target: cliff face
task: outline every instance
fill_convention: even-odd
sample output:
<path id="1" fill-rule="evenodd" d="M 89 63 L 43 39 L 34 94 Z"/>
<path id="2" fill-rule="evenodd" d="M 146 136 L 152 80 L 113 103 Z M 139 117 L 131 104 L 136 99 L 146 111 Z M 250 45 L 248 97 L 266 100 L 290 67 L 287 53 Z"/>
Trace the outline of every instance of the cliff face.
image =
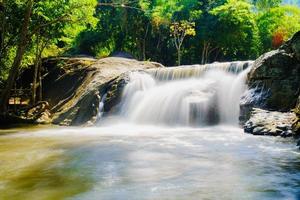
<path id="1" fill-rule="evenodd" d="M 45 101 L 49 102 L 49 106 L 52 114 L 52 122 L 55 124 L 70 126 L 68 125 L 87 125 L 92 124 L 96 121 L 99 108 L 99 104 L 105 94 L 106 96 L 105 111 L 109 111 L 112 107 L 118 103 L 121 94 L 121 90 L 126 81 L 126 73 L 130 71 L 141 70 L 152 68 L 163 67 L 162 65 L 152 62 L 142 62 L 130 59 L 112 57 L 98 60 L 87 58 L 58 58 L 49 60 L 44 63 L 46 71 L 44 78 L 43 96 Z"/>
<path id="2" fill-rule="evenodd" d="M 241 108 L 243 116 L 242 117 L 245 121 L 256 116 L 255 113 L 251 113 L 251 108 L 259 108 L 270 111 L 275 111 L 288 112 L 293 111 L 299 115 L 299 110 L 300 80 L 300 32 L 298 32 L 288 41 L 278 49 L 267 53 L 258 58 L 255 62 L 253 67 L 248 76 L 249 91 L 245 95 L 242 102 Z M 287 126 L 291 127 L 300 122 L 296 119 L 289 122 Z M 274 135 L 278 135 L 279 131 L 274 127 L 270 127 L 275 131 L 265 134 Z M 253 129 L 248 126 L 248 132 Z M 297 132 L 295 128 L 293 132 Z M 277 134 L 273 133 L 277 130 Z M 252 133 L 256 135 L 260 133 Z M 262 127 L 265 124 L 261 123 Z M 251 121 L 257 121 L 256 119 Z"/>

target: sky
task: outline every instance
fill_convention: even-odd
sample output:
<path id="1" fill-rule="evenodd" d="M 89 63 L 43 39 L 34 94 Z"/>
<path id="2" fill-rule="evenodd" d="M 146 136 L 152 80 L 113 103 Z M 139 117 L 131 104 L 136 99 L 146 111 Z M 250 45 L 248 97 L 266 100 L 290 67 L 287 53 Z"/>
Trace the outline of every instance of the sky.
<path id="1" fill-rule="evenodd" d="M 300 0 L 284 0 L 282 1 L 286 4 L 291 4 L 295 5 L 296 3 L 300 8 Z"/>

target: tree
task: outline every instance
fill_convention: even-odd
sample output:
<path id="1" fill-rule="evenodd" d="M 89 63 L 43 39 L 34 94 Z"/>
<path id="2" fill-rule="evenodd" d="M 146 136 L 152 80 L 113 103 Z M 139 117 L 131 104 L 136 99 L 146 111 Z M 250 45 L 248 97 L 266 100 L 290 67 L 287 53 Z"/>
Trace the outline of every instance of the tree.
<path id="1" fill-rule="evenodd" d="M 20 65 L 25 52 L 24 52 L 28 41 L 27 39 L 28 35 L 30 19 L 32 12 L 34 0 L 28 0 L 27 5 L 24 16 L 23 24 L 21 28 L 21 33 L 16 55 L 10 71 L 7 83 L 1 95 L 0 103 L 1 107 L 0 108 L 0 112 L 4 112 L 4 114 L 7 110 L 7 104 L 10 96 L 10 92 L 13 87 L 19 68 Z"/>
<path id="2" fill-rule="evenodd" d="M 177 62 L 179 66 L 181 63 L 181 48 L 185 38 L 187 37 L 185 36 L 194 36 L 196 35 L 195 28 L 195 22 L 182 21 L 178 22 L 175 22 L 170 25 L 171 36 L 173 36 L 173 41 L 175 46 L 177 50 Z"/>
<path id="3" fill-rule="evenodd" d="M 259 32 L 262 43 L 262 48 L 265 52 L 277 47 L 276 46 L 272 46 L 274 38 L 280 36 L 277 34 L 281 34 L 282 38 L 284 42 L 300 29 L 300 9 L 295 6 L 286 5 L 284 6 L 276 7 L 269 10 L 265 12 L 260 12 L 256 19 Z"/>
<path id="4" fill-rule="evenodd" d="M 258 30 L 255 19 L 255 15 L 252 11 L 252 5 L 245 0 L 228 0 L 228 2 L 223 5 L 217 7 L 210 11 L 211 14 L 217 17 L 217 29 L 215 32 L 215 39 L 218 44 L 221 48 L 224 57 L 228 59 L 254 59 L 258 56 L 260 49 L 260 42 L 259 37 Z"/>
<path id="5" fill-rule="evenodd" d="M 65 49 L 69 48 L 72 43 L 79 33 L 83 30 L 88 26 L 91 27 L 95 26 L 97 20 L 93 17 L 95 10 L 96 2 L 93 0 L 87 0 L 80 2 L 82 3 L 70 2 L 67 6 L 60 10 L 57 8 L 62 6 L 57 2 L 50 0 L 47 2 L 45 1 L 37 3 L 31 20 L 35 21 L 34 33 L 33 37 L 35 38 L 36 44 L 34 47 L 36 50 L 34 65 L 34 72 L 32 88 L 32 104 L 36 104 L 36 95 L 38 86 L 39 88 L 39 99 L 42 100 L 42 87 L 41 83 L 42 83 L 40 75 L 42 70 L 40 62 L 44 51 L 49 45 L 58 43 L 63 44 Z M 53 13 L 53 9 L 57 10 L 57 12 Z M 46 27 L 45 24 L 49 24 Z M 68 14 L 70 12 L 73 14 Z"/>
<path id="6" fill-rule="evenodd" d="M 21 7 L 26 7 L 24 14 L 21 14 L 23 20 L 20 26 L 21 32 L 20 30 L 19 40 L 17 44 L 17 49 L 12 66 L 10 69 L 9 76 L 7 80 L 6 86 L 1 95 L 0 103 L 1 105 L 0 112 L 7 112 L 7 104 L 10 96 L 10 92 L 18 74 L 26 48 L 29 48 L 32 40 L 44 31 L 48 37 L 58 40 L 58 37 L 54 38 L 54 35 L 60 34 L 60 41 L 66 43 L 70 42 L 66 36 L 69 36 L 75 33 L 73 37 L 77 35 L 79 31 L 83 30 L 84 26 L 91 22 L 91 21 L 97 1 L 95 0 L 85 0 L 79 2 L 75 0 L 66 1 L 62 0 L 50 0 L 40 1 L 28 0 L 23 3 L 19 3 L 19 1 L 12 1 Z M 43 55 L 40 52 L 35 55 Z M 8 10 L 13 8 L 7 7 Z M 3 16 L 6 18 L 11 16 Z M 8 5 L 14 5 L 13 3 Z M 8 12 L 4 14 L 10 14 Z"/>

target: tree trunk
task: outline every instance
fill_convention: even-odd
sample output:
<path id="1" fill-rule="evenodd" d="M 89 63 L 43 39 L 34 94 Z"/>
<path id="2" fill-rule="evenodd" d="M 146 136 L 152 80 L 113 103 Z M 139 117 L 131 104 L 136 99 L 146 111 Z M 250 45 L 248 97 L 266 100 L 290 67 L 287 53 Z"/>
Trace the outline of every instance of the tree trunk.
<path id="1" fill-rule="evenodd" d="M 147 26 L 145 34 L 143 40 L 143 59 L 145 62 L 146 58 L 146 41 L 149 29 L 149 24 L 151 23 L 148 23 Z"/>
<path id="2" fill-rule="evenodd" d="M 40 58 L 38 64 L 39 68 L 38 72 L 39 72 L 38 76 L 39 80 L 39 101 L 40 101 L 44 100 L 41 98 L 43 98 L 42 93 L 42 67 L 41 60 Z M 41 57 L 42 56 L 38 57 L 41 58 Z"/>
<path id="3" fill-rule="evenodd" d="M 181 64 L 181 48 L 179 47 L 177 51 L 179 51 L 176 53 L 178 53 L 177 57 L 178 55 L 178 66 L 182 65 Z"/>
<path id="4" fill-rule="evenodd" d="M 36 98 L 37 84 L 39 65 L 40 54 L 39 50 L 40 40 L 39 42 L 39 37 L 41 36 L 37 35 L 36 44 L 36 58 L 34 66 L 34 72 L 32 88 L 32 105 L 35 105 L 36 103 Z"/>
<path id="5" fill-rule="evenodd" d="M 207 49 L 206 41 L 204 41 L 202 52 L 201 63 L 201 64 L 205 64 L 205 57 L 206 47 Z"/>
<path id="6" fill-rule="evenodd" d="M 3 55 L 2 55 L 4 51 L 5 35 L 6 29 L 5 31 L 6 21 L 6 0 L 3 0 L 1 4 L 0 2 L 1 10 L 1 19 L 0 36 L 0 58 L 2 57 L 3 59 Z"/>
<path id="7" fill-rule="evenodd" d="M 7 111 L 7 106 L 10 96 L 10 92 L 12 88 L 16 78 L 19 71 L 19 68 L 24 55 L 27 44 L 27 39 L 29 28 L 30 19 L 32 11 L 33 4 L 33 0 L 29 0 L 27 4 L 27 6 L 24 17 L 23 23 L 22 23 L 20 39 L 17 50 L 15 58 L 11 68 L 10 71 L 6 86 L 1 95 L 0 104 L 0 113 L 6 113 Z"/>

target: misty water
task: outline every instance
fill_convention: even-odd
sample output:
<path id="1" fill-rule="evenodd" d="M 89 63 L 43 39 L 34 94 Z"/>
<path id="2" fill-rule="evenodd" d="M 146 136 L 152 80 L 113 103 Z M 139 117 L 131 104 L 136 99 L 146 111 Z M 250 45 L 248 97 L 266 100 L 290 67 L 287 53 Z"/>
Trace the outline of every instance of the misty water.
<path id="1" fill-rule="evenodd" d="M 242 199 L 257 200 L 289 199 L 294 200 L 300 199 L 300 153 L 293 140 L 276 137 L 259 137 L 245 134 L 238 125 L 239 103 L 240 96 L 248 89 L 244 85 L 246 73 L 241 62 L 234 66 L 228 64 L 216 64 L 212 71 L 196 66 L 161 70 L 146 72 L 135 72 L 129 75 L 129 82 L 124 89 L 121 103 L 113 114 L 103 115 L 102 110 L 105 99 L 100 103 L 99 122 L 92 128 L 73 128 L 55 127 L 0 130 L 0 199 L 27 200 L 51 200 L 55 199 L 94 200 L 121 200 L 192 199 L 212 199 L 238 200 Z"/>
<path id="2" fill-rule="evenodd" d="M 19 131 L 14 134 L 0 136 L 0 199 L 30 200 L 55 199 L 188 199 L 300 199 L 300 153 L 293 142 L 282 138 L 264 137 L 257 137 L 244 134 L 241 129 L 225 126 L 221 126 L 202 128 L 162 128 L 150 126 L 121 125 L 113 127 L 89 128 L 55 128 L 50 130 L 34 131 Z"/>

